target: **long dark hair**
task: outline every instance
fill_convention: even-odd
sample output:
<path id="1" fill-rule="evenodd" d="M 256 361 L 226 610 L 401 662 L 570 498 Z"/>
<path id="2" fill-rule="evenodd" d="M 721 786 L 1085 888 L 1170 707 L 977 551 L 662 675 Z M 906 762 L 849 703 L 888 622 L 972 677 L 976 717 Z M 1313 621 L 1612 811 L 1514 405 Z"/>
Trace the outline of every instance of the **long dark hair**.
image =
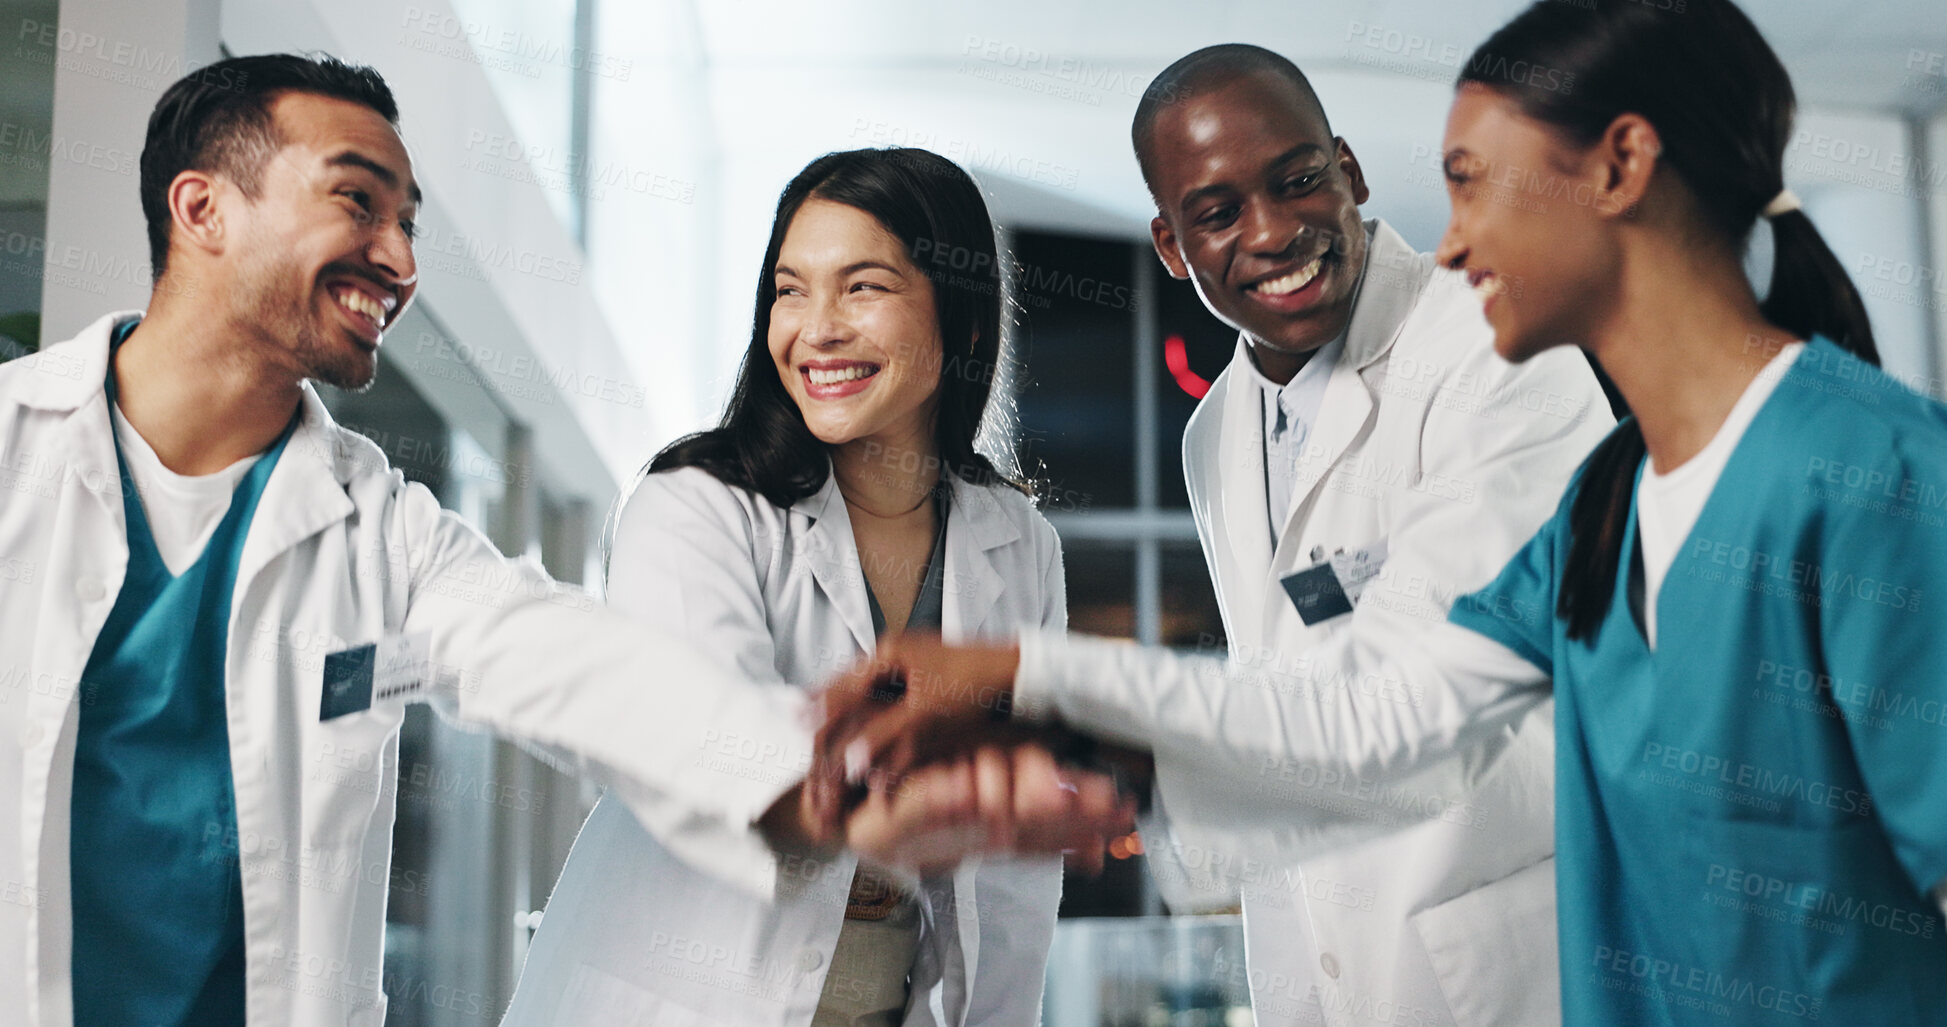
<path id="1" fill-rule="evenodd" d="M 936 442 L 943 470 L 976 485 L 1004 484 L 1028 491 L 1016 475 L 1003 412 L 994 412 L 987 437 L 981 435 L 1002 355 L 1002 280 L 993 224 L 978 187 L 965 171 L 937 154 L 916 147 L 833 152 L 811 162 L 782 191 L 758 280 L 751 339 L 731 398 L 718 427 L 677 440 L 655 456 L 645 474 L 691 466 L 704 468 L 725 482 L 753 490 L 782 508 L 819 491 L 828 476 L 828 447 L 808 430 L 801 411 L 780 380 L 767 344 L 775 293 L 774 272 L 784 237 L 800 206 L 813 197 L 848 205 L 872 216 L 905 245 L 909 257 L 932 281 L 942 346 Z M 1000 454 L 1001 466 L 978 450 L 979 443 Z"/>
<path id="2" fill-rule="evenodd" d="M 1554 127 L 1578 145 L 1593 144 L 1620 114 L 1635 113 L 1652 123 L 1663 141 L 1662 158 L 1694 196 L 1707 230 L 1741 251 L 1765 206 L 1784 189 L 1783 164 L 1795 111 L 1795 93 L 1785 68 L 1747 16 L 1729 0 L 1689 0 L 1674 11 L 1627 0 L 1592 0 L 1582 5 L 1540 0 L 1484 42 L 1467 61 L 1458 82 L 1484 85 L 1513 101 L 1525 116 Z M 1556 614 L 1567 621 L 1569 639 L 1592 639 L 1607 613 L 1614 590 L 1634 479 L 1647 450 L 1638 421 L 1628 417 L 1595 451 L 1584 466 L 1570 512 L 1571 546 L 1560 581 Z M 1872 331 L 1861 297 L 1811 221 L 1801 210 L 1771 217 L 1775 248 L 1772 281 L 1760 311 L 1767 321 L 1806 339 L 1821 334 L 1869 363 L 1879 363 Z"/>

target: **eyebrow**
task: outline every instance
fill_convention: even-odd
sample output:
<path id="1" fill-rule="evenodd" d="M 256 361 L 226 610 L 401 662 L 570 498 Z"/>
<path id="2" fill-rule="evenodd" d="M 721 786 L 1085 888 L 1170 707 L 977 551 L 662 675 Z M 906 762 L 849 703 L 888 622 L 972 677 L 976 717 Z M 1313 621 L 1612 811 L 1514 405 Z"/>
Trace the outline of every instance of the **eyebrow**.
<path id="1" fill-rule="evenodd" d="M 876 269 L 883 270 L 903 278 L 904 274 L 898 268 L 884 262 L 870 259 L 856 262 L 839 269 L 838 274 L 844 276 L 864 270 Z M 774 269 L 774 275 L 790 275 L 794 277 L 805 277 L 794 269 L 785 265 L 777 265 Z"/>
<path id="2" fill-rule="evenodd" d="M 1313 153 L 1328 154 L 1326 147 L 1316 143 L 1306 142 L 1294 147 L 1281 154 L 1266 166 L 1271 167 L 1280 167 L 1300 157 Z M 1179 209 L 1185 211 L 1208 196 L 1228 191 L 1230 187 L 1224 184 L 1214 184 L 1194 190 L 1186 195 L 1179 204 Z"/>
<path id="3" fill-rule="evenodd" d="M 399 183 L 399 177 L 394 171 L 379 162 L 354 151 L 345 151 L 327 159 L 325 163 L 327 167 L 350 167 L 364 170 L 372 174 L 388 187 L 396 188 Z M 410 182 L 407 188 L 408 198 L 416 206 L 422 203 L 422 193 L 416 182 Z"/>

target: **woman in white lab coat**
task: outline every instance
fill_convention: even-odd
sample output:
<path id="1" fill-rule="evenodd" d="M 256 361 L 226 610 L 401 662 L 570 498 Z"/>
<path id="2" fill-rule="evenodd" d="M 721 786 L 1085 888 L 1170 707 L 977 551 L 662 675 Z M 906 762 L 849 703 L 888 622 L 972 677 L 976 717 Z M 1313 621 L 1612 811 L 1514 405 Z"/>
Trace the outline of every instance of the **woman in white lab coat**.
<path id="1" fill-rule="evenodd" d="M 608 571 L 610 603 L 651 623 L 677 628 L 741 675 L 811 688 L 871 650 L 880 634 L 932 629 L 956 640 L 1066 624 L 1059 542 L 1020 485 L 975 448 L 1000 353 L 1001 295 L 994 232 L 976 184 L 951 162 L 921 149 L 838 152 L 811 163 L 782 193 L 762 270 L 750 347 L 721 427 L 680 440 L 659 454 L 617 513 Z M 776 903 L 765 904 L 707 874 L 708 851 L 673 852 L 640 827 L 621 803 L 604 798 L 579 836 L 532 945 L 507 1024 L 767 1025 L 1034 1024 L 1061 886 L 1058 858 L 970 861 L 949 874 L 905 879 L 846 857 L 781 860 Z M 712 759 L 763 778 L 793 779 L 804 772 L 741 739 L 739 725 L 727 722 Z"/>

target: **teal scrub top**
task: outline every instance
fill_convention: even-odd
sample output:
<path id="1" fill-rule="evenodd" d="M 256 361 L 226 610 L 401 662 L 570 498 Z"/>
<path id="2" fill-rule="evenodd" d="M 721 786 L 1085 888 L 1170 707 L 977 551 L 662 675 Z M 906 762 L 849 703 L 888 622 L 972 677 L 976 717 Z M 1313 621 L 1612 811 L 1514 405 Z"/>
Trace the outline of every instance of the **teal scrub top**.
<path id="1" fill-rule="evenodd" d="M 1570 498 L 1488 587 L 1453 606 L 1452 621 L 1501 642 L 1553 677 L 1556 698 L 1557 860 L 1561 981 L 1565 1024 L 1911 1024 L 1947 1022 L 1947 933 L 1928 891 L 1947 876 L 1947 625 L 1938 591 L 1947 586 L 1947 411 L 1822 338 L 1804 348 L 1738 443 L 1657 595 L 1659 644 L 1652 653 L 1627 595 L 1636 529 L 1633 499 L 1622 566 L 1607 617 L 1593 640 L 1570 642 L 1555 611 L 1559 571 L 1568 556 Z"/>
<path id="2" fill-rule="evenodd" d="M 129 552 L 124 582 L 84 670 L 71 806 L 72 986 L 76 1027 L 244 1024 L 244 937 L 234 793 L 226 722 L 225 671 L 231 601 L 239 557 L 262 490 L 291 433 L 290 428 L 237 485 L 230 507 L 201 556 L 178 577 L 164 566 L 118 444 Z M 135 325 L 129 321 L 113 337 L 117 345 Z M 112 362 L 107 395 L 115 403 Z"/>

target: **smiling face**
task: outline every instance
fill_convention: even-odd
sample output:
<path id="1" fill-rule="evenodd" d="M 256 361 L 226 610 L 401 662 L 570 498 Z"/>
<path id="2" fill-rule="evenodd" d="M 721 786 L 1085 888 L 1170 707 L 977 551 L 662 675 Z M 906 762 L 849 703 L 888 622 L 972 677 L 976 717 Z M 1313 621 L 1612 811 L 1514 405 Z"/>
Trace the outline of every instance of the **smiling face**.
<path id="1" fill-rule="evenodd" d="M 1444 166 L 1452 214 L 1437 256 L 1443 265 L 1467 272 L 1495 334 L 1495 349 L 1506 359 L 1519 362 L 1556 345 L 1587 342 L 1591 327 L 1612 305 L 1620 253 L 1612 226 L 1615 212 L 1604 213 L 1603 166 L 1588 149 L 1571 146 L 1556 131 L 1522 114 L 1513 102 L 1492 89 L 1471 82 L 1458 89 L 1444 138 Z"/>
<path id="2" fill-rule="evenodd" d="M 908 257 L 904 245 L 876 219 L 862 210 L 813 196 L 800 206 L 785 234 L 774 271 L 775 292 L 767 340 L 776 369 L 813 435 L 830 446 L 875 438 L 932 451 L 943 349 L 932 282 Z"/>
<path id="3" fill-rule="evenodd" d="M 1355 157 L 1343 141 L 1332 138 L 1315 102 L 1294 83 L 1276 73 L 1252 71 L 1197 91 L 1160 112 L 1149 141 L 1151 182 L 1161 210 L 1151 227 L 1156 250 L 1174 277 L 1191 279 L 1210 312 L 1249 335 L 1259 349 L 1292 356 L 1311 352 L 1341 334 L 1349 318 L 1368 244 L 1357 209 L 1370 195 Z"/>
<path id="4" fill-rule="evenodd" d="M 227 266 L 230 314 L 237 326 L 272 347 L 299 375 L 355 391 L 371 384 L 383 330 L 409 305 L 416 288 L 416 266 L 410 241 L 419 198 L 407 152 L 395 128 L 374 110 L 357 103 L 305 93 L 285 93 L 270 107 L 282 147 L 266 160 L 260 176 L 260 197 L 231 207 L 238 226 L 221 258 Z"/>

